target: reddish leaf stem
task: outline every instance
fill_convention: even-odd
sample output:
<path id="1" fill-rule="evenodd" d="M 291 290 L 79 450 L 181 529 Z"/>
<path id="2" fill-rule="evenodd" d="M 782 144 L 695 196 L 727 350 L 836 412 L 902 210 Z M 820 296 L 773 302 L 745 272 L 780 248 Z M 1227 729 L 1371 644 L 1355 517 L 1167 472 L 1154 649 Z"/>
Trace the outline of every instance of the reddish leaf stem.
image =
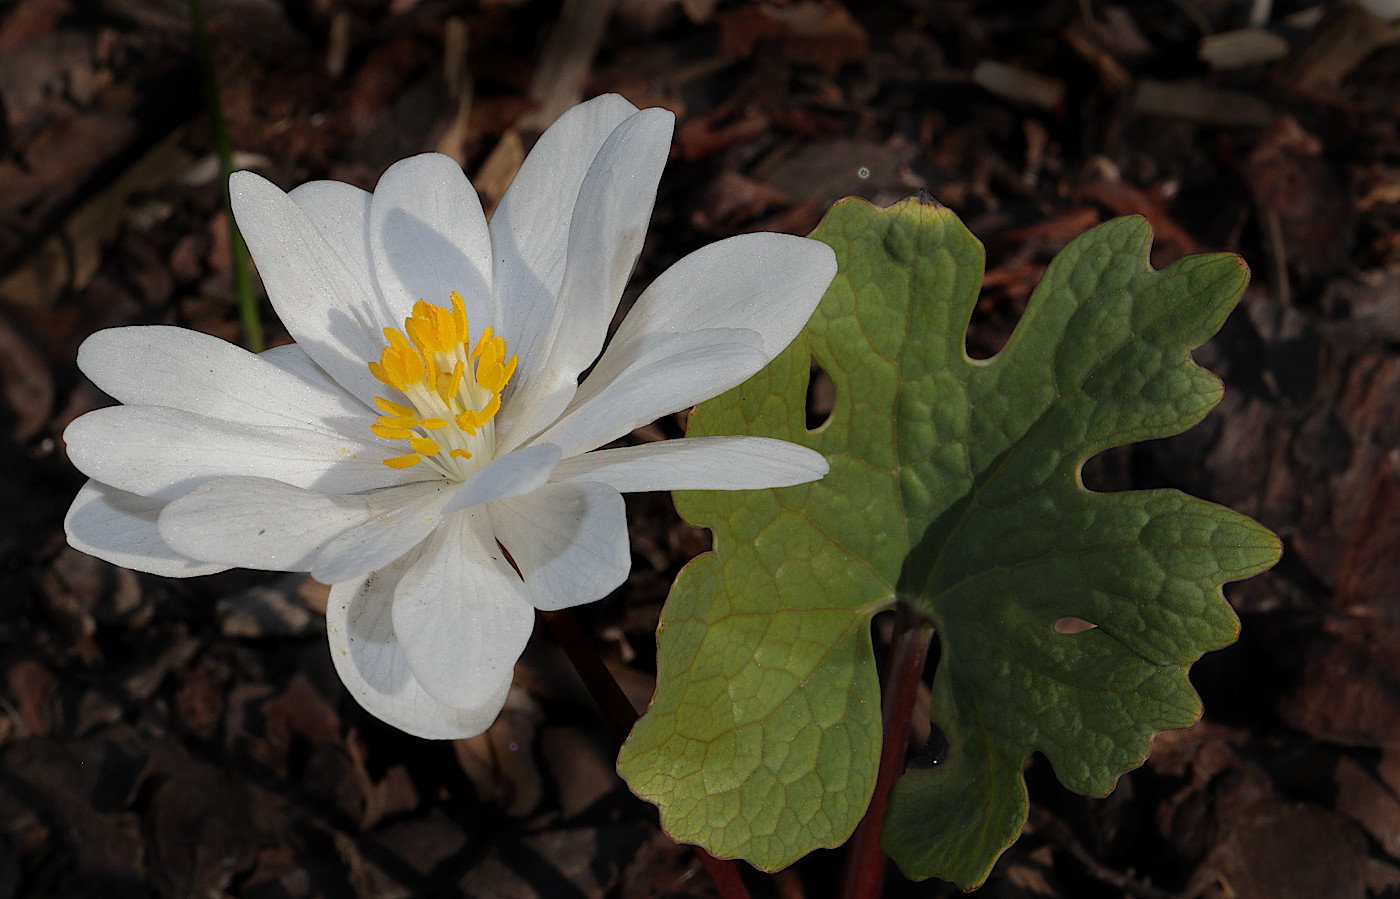
<path id="1" fill-rule="evenodd" d="M 619 739 L 624 741 L 639 716 L 571 610 L 543 611 L 542 616 L 555 638 L 567 654 L 583 682 Z M 694 846 L 695 854 L 718 890 L 721 899 L 750 899 L 750 895 L 734 863 L 714 857 L 702 848 Z"/>
<path id="2" fill-rule="evenodd" d="M 566 609 L 558 611 L 543 611 L 541 614 L 556 640 L 562 647 L 611 728 L 620 740 L 625 740 L 639 715 L 609 670 L 590 639 L 571 610 Z"/>
<path id="3" fill-rule="evenodd" d="M 876 899 L 881 892 L 888 863 L 880 844 L 880 833 L 891 787 L 903 773 L 912 713 L 933 633 L 932 624 L 900 608 L 897 615 L 896 631 L 883 685 L 882 712 L 883 739 L 876 784 L 870 805 L 847 846 L 846 865 L 843 874 L 841 895 L 846 899 Z"/>

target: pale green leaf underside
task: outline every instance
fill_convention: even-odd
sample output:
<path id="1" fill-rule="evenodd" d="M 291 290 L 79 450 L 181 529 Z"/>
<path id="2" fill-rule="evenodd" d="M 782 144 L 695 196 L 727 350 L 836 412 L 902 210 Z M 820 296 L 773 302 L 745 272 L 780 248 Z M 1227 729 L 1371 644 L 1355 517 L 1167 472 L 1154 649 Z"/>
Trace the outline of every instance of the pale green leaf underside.
<path id="1" fill-rule="evenodd" d="M 659 637 L 658 692 L 618 761 L 633 790 L 658 805 L 671 835 L 770 869 L 846 838 L 869 803 L 879 747 L 878 691 L 869 642 L 868 619 L 898 597 L 936 622 L 941 651 L 931 714 L 950 742 L 947 758 L 937 767 L 907 774 L 893 793 L 885 828 L 885 848 L 910 877 L 940 876 L 968 887 L 979 884 L 1026 818 L 1023 758 L 1043 750 L 1067 787 L 1099 795 L 1145 757 L 1153 732 L 1196 721 L 1200 705 L 1185 676 L 1191 661 L 1233 640 L 1237 624 L 1218 586 L 1265 569 L 1278 557 L 1277 540 L 1246 518 L 1173 491 L 1091 494 L 1078 484 L 1082 461 L 1110 446 L 1177 433 L 1198 421 L 1220 398 L 1220 382 L 1191 363 L 1187 353 L 1217 329 L 1242 292 L 1247 273 L 1235 256 L 1195 256 L 1154 274 L 1146 264 L 1151 231 L 1142 219 L 1117 219 L 1082 236 L 1056 258 L 1006 349 L 987 363 L 966 358 L 963 335 L 982 279 L 982 248 L 947 209 L 910 200 L 885 210 L 848 200 L 836 206 L 813 235 L 836 248 L 841 270 L 804 334 L 759 376 L 696 411 L 692 434 L 752 433 L 794 440 L 827 454 L 832 472 L 820 483 L 774 491 L 677 494 L 677 505 L 690 522 L 714 529 L 716 550 L 687 566 L 671 591 Z M 802 426 L 809 353 L 831 374 L 838 396 L 831 420 L 815 434 Z M 1054 621 L 1066 615 L 1087 619 L 1099 627 L 1071 637 L 1053 632 Z"/>

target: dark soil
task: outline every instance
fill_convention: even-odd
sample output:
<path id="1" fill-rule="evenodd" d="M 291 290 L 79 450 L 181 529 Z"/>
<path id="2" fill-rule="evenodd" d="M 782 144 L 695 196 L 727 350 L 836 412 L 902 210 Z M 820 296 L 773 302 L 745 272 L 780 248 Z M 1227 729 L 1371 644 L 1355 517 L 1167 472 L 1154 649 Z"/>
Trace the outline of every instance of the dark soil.
<path id="1" fill-rule="evenodd" d="M 968 344 L 983 357 L 1002 344 L 1052 255 L 1085 228 L 1118 214 L 1142 213 L 1156 227 L 1155 264 L 1209 249 L 1242 253 L 1254 282 L 1222 333 L 1196 355 L 1228 385 L 1219 409 L 1187 435 L 1105 453 L 1086 474 L 1095 489 L 1170 486 L 1240 509 L 1280 534 L 1286 555 L 1272 573 L 1226 589 L 1244 623 L 1240 641 L 1194 667 L 1207 712 L 1199 727 L 1160 735 L 1151 758 L 1103 801 L 1068 794 L 1038 757 L 1027 768 L 1034 808 L 1023 838 L 999 863 L 982 894 L 991 897 L 1400 897 L 1400 30 L 1358 6 L 1209 0 L 1089 2 L 614 0 L 207 0 L 216 79 L 240 167 L 255 168 L 285 187 L 327 176 L 369 187 L 396 158 L 434 148 L 458 157 L 491 203 L 545 123 L 576 100 L 609 90 L 677 112 L 677 137 L 636 283 L 704 243 L 745 230 L 810 231 L 833 200 L 852 193 L 884 205 L 923 189 L 958 213 L 988 247 L 988 276 Z M 171 582 L 116 569 L 65 547 L 61 518 L 83 479 L 66 460 L 60 434 L 73 417 L 110 402 L 77 373 L 76 346 L 99 327 L 167 322 L 241 340 L 217 167 L 184 0 L 16 0 L 0 11 L 0 675 L 0 897 L 633 897 L 714 895 L 692 854 L 661 835 L 652 809 L 626 792 L 611 768 L 617 745 L 544 627 L 522 661 L 507 712 L 487 735 L 454 744 L 417 741 L 378 723 L 346 696 L 331 667 L 323 629 L 324 588 L 300 576 L 245 573 Z M 639 706 L 650 695 L 656 619 L 671 579 L 708 538 L 678 520 L 666 495 L 629 497 L 635 555 L 630 582 L 579 615 Z M 817 853 L 777 877 L 748 876 L 755 897 L 830 897 L 840 853 Z M 953 896 L 946 883 L 911 884 L 890 873 L 888 896 Z M 269 313 L 269 340 L 286 340 Z"/>

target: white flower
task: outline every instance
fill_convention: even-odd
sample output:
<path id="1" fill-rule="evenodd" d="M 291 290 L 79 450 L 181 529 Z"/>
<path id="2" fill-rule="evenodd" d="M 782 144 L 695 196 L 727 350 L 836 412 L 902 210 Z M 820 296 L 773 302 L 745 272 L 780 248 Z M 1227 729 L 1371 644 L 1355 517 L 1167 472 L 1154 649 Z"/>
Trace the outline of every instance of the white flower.
<path id="1" fill-rule="evenodd" d="M 166 576 L 193 576 L 235 567 L 303 571 L 333 586 L 326 618 L 334 662 L 348 689 L 368 711 L 407 732 L 435 739 L 475 735 L 496 719 L 538 609 L 555 610 L 599 599 L 624 582 L 631 563 L 621 491 L 781 487 L 820 478 L 828 468 L 821 455 L 786 442 L 752 437 L 684 439 L 590 452 L 645 423 L 723 392 L 755 374 L 798 334 L 836 272 L 834 253 L 820 242 L 778 234 L 748 234 L 708 246 L 679 261 L 646 290 L 599 358 L 622 291 L 639 253 L 672 134 L 673 116 L 609 95 L 571 109 L 539 139 L 488 226 L 475 191 L 451 158 L 430 154 L 403 160 L 386 171 L 373 195 L 339 182 L 312 182 L 286 194 L 256 174 L 237 172 L 230 181 L 234 210 L 276 310 L 297 343 L 256 355 L 201 333 L 161 326 L 119 328 L 92 335 L 78 353 L 81 370 L 122 405 L 84 414 L 65 433 L 71 459 L 89 478 L 66 518 L 70 544 L 113 563 Z"/>

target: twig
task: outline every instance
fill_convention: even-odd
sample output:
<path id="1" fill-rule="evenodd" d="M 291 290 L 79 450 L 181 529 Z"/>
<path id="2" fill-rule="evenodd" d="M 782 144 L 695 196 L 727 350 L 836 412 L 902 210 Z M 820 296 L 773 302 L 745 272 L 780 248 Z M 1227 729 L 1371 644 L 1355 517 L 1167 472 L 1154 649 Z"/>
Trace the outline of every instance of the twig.
<path id="1" fill-rule="evenodd" d="M 1032 823 L 1035 829 L 1046 833 L 1051 840 L 1058 843 L 1083 865 L 1092 877 L 1138 899 L 1192 899 L 1204 891 L 1204 883 L 1194 887 L 1190 886 L 1182 892 L 1173 892 L 1161 889 L 1140 881 L 1127 873 L 1115 870 L 1097 859 L 1087 850 L 1064 821 L 1048 812 L 1032 807 L 1031 812 Z"/>
<path id="2" fill-rule="evenodd" d="M 221 188 L 229 232 L 235 290 L 238 299 L 245 346 L 252 352 L 261 352 L 265 346 L 256 295 L 254 291 L 249 253 L 233 216 L 228 184 L 233 168 L 232 150 L 217 87 L 208 36 L 203 0 L 188 0 L 195 50 L 200 70 L 201 83 L 220 166 Z"/>
<path id="3" fill-rule="evenodd" d="M 567 610 L 540 612 L 551 632 L 569 657 L 584 684 L 602 711 L 605 718 L 620 740 L 625 739 L 639 716 L 572 612 Z M 715 858 L 698 845 L 693 850 L 723 899 L 751 899 L 734 862 Z"/>
<path id="4" fill-rule="evenodd" d="M 933 633 L 932 624 L 900 607 L 897 613 L 898 619 L 885 679 L 882 704 L 883 739 L 876 784 L 870 805 L 848 845 L 840 895 L 848 899 L 875 899 L 881 892 L 888 862 L 880 846 L 880 833 L 890 790 L 904 770 L 910 724 L 914 705 Z"/>

